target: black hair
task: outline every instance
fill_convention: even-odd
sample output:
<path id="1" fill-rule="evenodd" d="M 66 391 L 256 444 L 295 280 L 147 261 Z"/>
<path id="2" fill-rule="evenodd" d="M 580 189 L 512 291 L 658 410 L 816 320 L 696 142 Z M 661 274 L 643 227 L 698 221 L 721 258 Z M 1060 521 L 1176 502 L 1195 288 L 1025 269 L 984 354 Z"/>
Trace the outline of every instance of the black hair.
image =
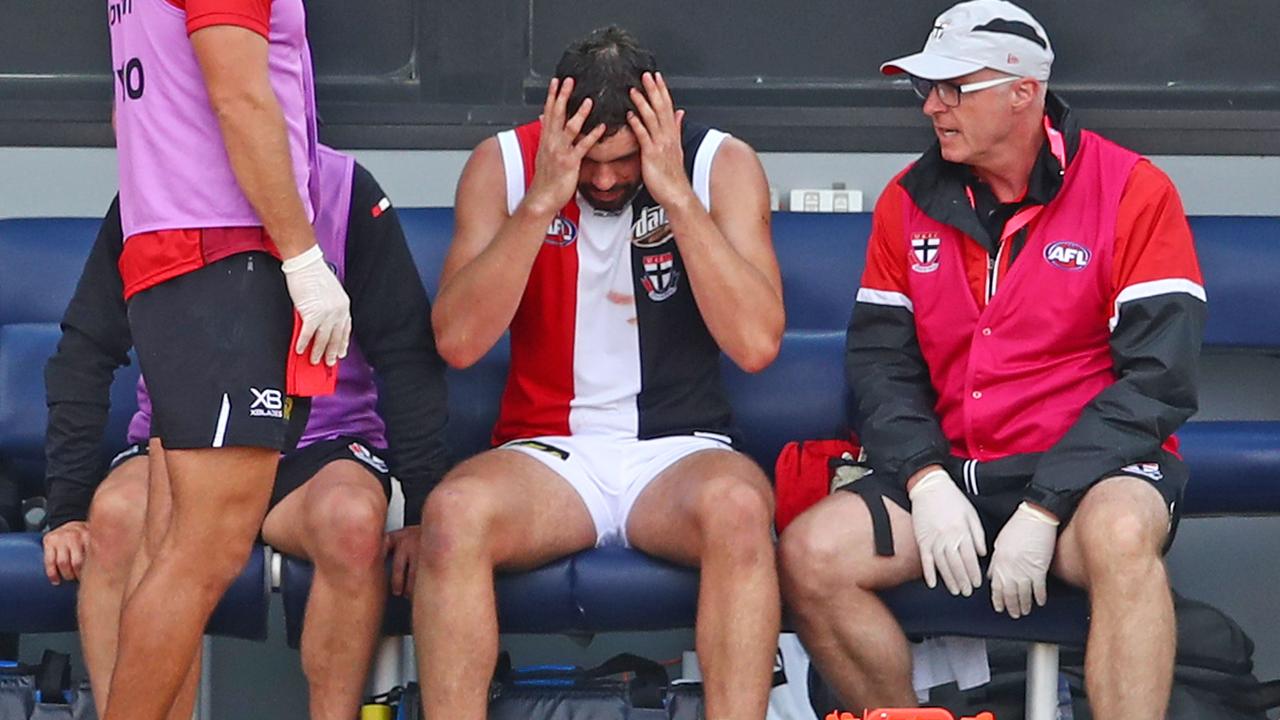
<path id="1" fill-rule="evenodd" d="M 642 73 L 658 71 L 654 54 L 641 46 L 636 38 L 617 24 L 595 30 L 585 37 L 569 44 L 555 69 L 555 76 L 560 79 L 573 78 L 575 84 L 568 103 L 567 112 L 570 116 L 576 112 L 585 98 L 592 97 L 593 104 L 583 128 L 585 133 L 601 123 L 605 124 L 607 134 L 611 134 L 626 125 L 627 112 L 636 109 L 629 96 L 630 87 L 643 89 L 641 79 Z"/>

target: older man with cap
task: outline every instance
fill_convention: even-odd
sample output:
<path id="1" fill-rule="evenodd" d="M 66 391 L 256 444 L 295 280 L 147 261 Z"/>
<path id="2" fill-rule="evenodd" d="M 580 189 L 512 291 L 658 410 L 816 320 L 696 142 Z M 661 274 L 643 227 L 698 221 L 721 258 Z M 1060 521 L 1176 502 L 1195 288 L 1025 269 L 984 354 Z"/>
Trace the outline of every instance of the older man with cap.
<path id="1" fill-rule="evenodd" d="M 1175 637 L 1171 595 L 1162 556 L 1172 539 L 1187 475 L 1173 433 L 1197 408 L 1196 368 L 1206 304 L 1201 276 L 1185 214 L 1171 181 L 1146 159 L 1078 126 L 1066 104 L 1046 87 L 1054 55 L 1046 31 L 1029 13 L 1004 0 L 978 0 L 956 4 L 936 19 L 922 52 L 883 64 L 882 73 L 907 74 L 936 133 L 936 144 L 889 183 L 876 205 L 866 265 L 849 328 L 846 367 L 857 400 L 852 419 L 867 449 L 873 473 L 819 503 L 791 525 L 780 541 L 783 590 L 802 638 L 843 700 L 856 708 L 914 704 L 908 648 L 903 632 L 874 592 L 919 578 L 967 597 L 989 580 L 993 608 L 1019 619 L 1046 603 L 1048 573 L 1089 591 L 1092 619 L 1086 659 L 1087 693 L 1098 718 L 1163 718 L 1170 693 Z"/>

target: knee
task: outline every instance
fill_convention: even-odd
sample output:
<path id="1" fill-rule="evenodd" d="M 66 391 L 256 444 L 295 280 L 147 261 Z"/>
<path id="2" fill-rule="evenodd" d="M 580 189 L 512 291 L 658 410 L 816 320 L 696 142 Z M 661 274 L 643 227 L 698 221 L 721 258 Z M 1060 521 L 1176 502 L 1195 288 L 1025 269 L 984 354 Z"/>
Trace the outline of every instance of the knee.
<path id="1" fill-rule="evenodd" d="M 1096 497 L 1087 496 L 1077 511 L 1072 521 L 1078 525 L 1080 546 L 1085 563 L 1091 575 L 1098 573 L 1130 573 L 1137 566 L 1159 561 L 1168 526 L 1168 516 L 1161 517 L 1147 503 L 1135 502 L 1131 499 L 1101 495 Z"/>
<path id="2" fill-rule="evenodd" d="M 141 483 L 104 486 L 94 495 L 89 512 L 90 552 L 94 563 L 105 570 L 127 570 L 134 558 L 144 531 L 147 498 L 145 485 Z"/>
<path id="3" fill-rule="evenodd" d="M 778 549 L 780 578 L 787 603 L 802 608 L 808 603 L 820 602 L 845 589 L 865 586 L 856 571 L 858 563 L 851 553 L 858 547 L 848 542 L 849 534 L 858 530 L 851 523 L 842 523 L 843 527 L 834 526 L 832 517 L 828 514 L 810 512 L 797 518 L 781 536 Z"/>
<path id="4" fill-rule="evenodd" d="M 386 503 L 379 492 L 352 492 L 334 491 L 324 495 L 308 509 L 307 517 L 309 533 L 314 544 L 313 559 L 320 572 L 331 570 L 344 575 L 367 572 L 375 568 L 382 562 L 386 519 Z"/>
<path id="5" fill-rule="evenodd" d="M 250 539 L 218 543 L 213 546 L 206 548 L 201 560 L 197 561 L 200 572 L 195 581 L 201 590 L 219 598 L 239 577 L 244 570 L 253 550 L 254 542 Z M 189 551 L 180 555 L 189 561 L 191 555 Z"/>
<path id="6" fill-rule="evenodd" d="M 763 547 L 772 552 L 771 530 L 773 515 L 773 503 L 771 491 L 763 478 L 746 478 L 730 475 L 708 477 L 703 483 L 696 511 L 704 542 L 708 550 L 757 555 Z"/>
<path id="7" fill-rule="evenodd" d="M 423 508 L 420 539 L 419 564 L 429 570 L 439 567 L 457 555 L 481 552 L 488 546 L 493 525 L 494 510 L 489 491 L 466 477 L 451 477 L 431 492 Z"/>

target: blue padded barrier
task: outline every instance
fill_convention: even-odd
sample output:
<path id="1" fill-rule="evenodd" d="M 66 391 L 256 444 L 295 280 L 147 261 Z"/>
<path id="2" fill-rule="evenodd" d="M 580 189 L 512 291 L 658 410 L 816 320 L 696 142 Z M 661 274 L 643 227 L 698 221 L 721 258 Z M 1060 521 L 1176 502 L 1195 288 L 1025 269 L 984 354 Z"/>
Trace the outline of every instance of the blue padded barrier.
<path id="1" fill-rule="evenodd" d="M 788 330 L 833 330 L 843 334 L 847 327 L 862 273 L 870 229 L 870 214 L 830 214 L 774 213 L 772 223 L 775 251 L 783 276 L 784 303 Z"/>
<path id="2" fill-rule="evenodd" d="M 1218 515 L 1273 514 L 1280 513 L 1280 421 L 1189 422 L 1178 433 L 1181 443 L 1180 452 L 1189 464 L 1190 476 L 1185 498 L 1185 512 L 1189 515 Z"/>
<path id="3" fill-rule="evenodd" d="M 0 533 L 0 600 L 0 633 L 41 633 L 74 631 L 77 627 L 76 616 L 76 603 L 77 583 L 63 583 L 58 586 L 51 585 L 44 572 L 42 543 L 39 535 L 34 533 Z"/>
<path id="4" fill-rule="evenodd" d="M 96 236 L 101 220 L 86 218 L 0 219 L 0 325 L 23 323 L 59 322 L 73 292 L 85 260 Z"/>
<path id="5" fill-rule="evenodd" d="M 79 583 L 65 582 L 55 587 L 50 584 L 44 572 L 41 536 L 35 533 L 0 533 L 0 623 L 0 633 L 76 632 L 76 596 Z M 266 572 L 266 547 L 258 545 L 254 549 L 245 568 L 224 596 L 211 618 L 207 631 L 211 634 L 263 641 L 267 635 L 267 614 L 269 602 L 269 579 Z"/>
<path id="6" fill-rule="evenodd" d="M 845 408 L 848 401 L 843 362 L 845 343 L 845 331 L 788 331 L 784 335 L 777 361 L 757 374 L 746 374 L 726 359 L 722 363 L 722 376 L 743 440 L 742 450 L 750 454 L 771 476 L 774 462 L 783 445 L 792 440 L 802 438 L 837 437 L 844 426 Z"/>
<path id="7" fill-rule="evenodd" d="M 571 559 L 562 559 L 537 569 L 523 573 L 497 574 L 496 585 L 499 624 L 504 632 L 531 633 L 571 632 L 583 626 L 583 610 L 576 605 L 572 596 L 573 572 Z M 292 557 L 285 557 L 282 565 L 280 590 L 284 604 L 287 642 L 293 647 L 299 646 L 305 615 L 305 608 L 314 572 L 311 563 Z M 411 603 L 406 599 L 388 594 L 388 602 L 383 624 L 383 633 L 389 635 L 406 635 L 412 632 Z"/>
<path id="8" fill-rule="evenodd" d="M 1204 342 L 1207 347 L 1267 349 L 1274 353 L 1280 351 L 1280 291 L 1273 269 L 1280 265 L 1280 217 L 1193 216 L 1189 220 L 1195 239 L 1209 306 Z"/>
<path id="9" fill-rule="evenodd" d="M 599 632 L 612 630 L 639 631 L 692 627 L 697 605 L 699 575 L 696 570 L 680 567 L 628 549 L 608 547 L 580 553 L 572 557 L 575 566 L 573 595 L 584 611 L 584 631 Z"/>
<path id="10" fill-rule="evenodd" d="M 55 349 L 60 336 L 60 329 L 56 322 L 0 325 L 0 453 L 9 469 L 27 488 L 30 494 L 41 494 L 45 466 L 44 443 L 47 414 L 43 376 L 44 365 Z M 102 448 L 103 463 L 121 449 L 129 421 L 136 407 L 135 388 L 139 372 L 136 361 L 117 373 L 111 388 L 111 408 L 105 437 L 114 439 Z"/>
<path id="11" fill-rule="evenodd" d="M 863 266 L 870 214 L 774 214 L 775 246 L 784 278 L 788 328 L 777 363 L 753 376 L 724 363 L 724 379 L 749 452 L 768 470 L 779 447 L 787 440 L 834 435 L 841 429 L 848 400 L 843 377 L 843 336 Z M 0 464 L 27 485 L 38 484 L 43 472 L 43 364 L 57 340 L 57 325 L 98 226 L 97 219 L 0 220 Z M 696 572 L 617 548 L 588 551 L 527 574 L 504 576 L 499 583 L 502 628 L 511 631 L 579 632 L 690 626 L 696 604 Z M 1280 290 L 1263 269 L 1280 263 L 1280 218 L 1196 217 L 1191 219 L 1211 305 L 1205 347 L 1280 352 L 1280 314 L 1264 311 L 1280 302 Z M 1184 508 L 1189 515 L 1280 512 L 1280 422 L 1192 422 L 1179 432 L 1192 474 Z M 1083 595 L 1056 589 L 1049 606 L 1018 622 L 993 616 L 986 603 L 956 600 L 911 584 L 884 596 L 910 633 L 959 632 L 1062 642 L 1084 636 Z M 30 621 L 39 627 L 74 626 L 73 607 L 45 582 L 37 545 L 0 544 L 0 632 Z M 451 421 L 448 437 L 454 454 L 462 458 L 486 447 L 507 367 L 505 340 L 471 369 L 448 372 Z M 454 224 L 450 208 L 398 209 L 419 272 L 433 297 Z M 286 613 L 292 632 L 300 626 L 309 566 L 289 559 L 285 563 Z M 117 449 L 132 408 L 132 370 L 113 386 L 112 430 L 105 454 Z M 407 603 L 393 598 L 386 630 L 398 633 L 408 631 Z M 27 594 L 9 593 L 9 577 L 29 583 Z M 48 616 L 15 609 L 28 599 Z M 251 597 L 250 616 L 258 617 Z"/>

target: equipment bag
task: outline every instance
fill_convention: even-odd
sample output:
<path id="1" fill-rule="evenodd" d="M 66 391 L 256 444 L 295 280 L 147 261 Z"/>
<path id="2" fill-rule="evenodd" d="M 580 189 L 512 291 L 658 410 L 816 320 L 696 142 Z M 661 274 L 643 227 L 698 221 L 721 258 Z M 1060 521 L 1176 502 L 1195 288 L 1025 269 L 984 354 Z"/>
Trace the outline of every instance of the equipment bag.
<path id="1" fill-rule="evenodd" d="M 1167 720 L 1266 720 L 1268 710 L 1280 707 L 1280 681 L 1260 682 L 1254 674 L 1253 656 L 1254 643 L 1239 625 L 1221 610 L 1206 603 L 1175 595 L 1174 599 L 1177 633 L 1177 643 L 1173 686 L 1167 716 Z M 1077 649 L 1063 652 L 1061 660 L 1062 671 L 1075 689 L 1083 687 L 1083 652 Z M 1078 712 L 1074 720 L 1090 720 Z"/>
<path id="2" fill-rule="evenodd" d="M 0 662 L 0 720 L 96 720 L 97 716 L 87 682 L 75 689 L 71 688 L 69 655 L 46 650 L 39 665 L 26 665 L 10 661 Z"/>
<path id="3" fill-rule="evenodd" d="M 780 534 L 793 519 L 838 487 L 863 475 L 866 467 L 861 464 L 861 447 L 851 434 L 848 439 L 790 441 L 781 450 L 775 464 L 774 479 L 776 501 L 775 522 L 776 531 Z"/>
<path id="4" fill-rule="evenodd" d="M 499 660 L 490 695 L 488 720 L 668 720 L 667 707 L 668 681 L 665 669 L 656 662 L 631 654 L 620 654 L 593 668 L 562 665 L 542 665 L 513 668 L 505 652 Z"/>

